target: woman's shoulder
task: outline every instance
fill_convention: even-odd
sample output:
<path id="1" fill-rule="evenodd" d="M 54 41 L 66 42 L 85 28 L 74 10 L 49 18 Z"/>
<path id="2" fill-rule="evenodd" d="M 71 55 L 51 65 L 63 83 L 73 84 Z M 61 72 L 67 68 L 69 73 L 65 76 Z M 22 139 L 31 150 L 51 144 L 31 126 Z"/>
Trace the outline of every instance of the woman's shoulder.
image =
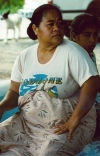
<path id="1" fill-rule="evenodd" d="M 66 52 L 70 54 L 77 55 L 78 54 L 79 55 L 83 53 L 84 55 L 84 52 L 87 56 L 87 51 L 86 53 L 85 48 L 84 50 L 81 46 L 74 42 L 68 39 L 64 39 L 61 45 L 61 46 L 63 49 L 64 51 L 64 48 Z"/>
<path id="2" fill-rule="evenodd" d="M 24 56 L 28 55 L 29 56 L 34 54 L 35 52 L 36 50 L 37 52 L 38 43 L 33 45 L 29 47 L 28 47 L 21 52 L 20 55 Z"/>

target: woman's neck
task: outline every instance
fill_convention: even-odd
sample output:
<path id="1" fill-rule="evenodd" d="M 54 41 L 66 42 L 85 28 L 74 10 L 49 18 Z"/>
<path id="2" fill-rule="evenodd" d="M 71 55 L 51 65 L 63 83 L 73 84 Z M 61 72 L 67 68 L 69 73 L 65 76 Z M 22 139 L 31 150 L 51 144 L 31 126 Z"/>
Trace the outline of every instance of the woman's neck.
<path id="1" fill-rule="evenodd" d="M 46 64 L 45 63 L 49 62 L 53 55 L 56 49 L 56 47 L 50 46 L 51 47 L 47 47 L 41 46 L 39 44 L 37 52 L 38 61 L 42 64 Z"/>

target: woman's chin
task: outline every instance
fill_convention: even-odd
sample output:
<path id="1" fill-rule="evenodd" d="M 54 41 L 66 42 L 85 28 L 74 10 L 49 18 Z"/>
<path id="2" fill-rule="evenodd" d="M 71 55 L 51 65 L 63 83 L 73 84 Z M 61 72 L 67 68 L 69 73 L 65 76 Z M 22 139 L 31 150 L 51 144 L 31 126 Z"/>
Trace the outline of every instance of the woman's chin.
<path id="1" fill-rule="evenodd" d="M 55 36 L 57 37 L 53 37 L 53 41 L 57 43 L 61 43 L 63 41 L 63 37 L 59 36 Z"/>

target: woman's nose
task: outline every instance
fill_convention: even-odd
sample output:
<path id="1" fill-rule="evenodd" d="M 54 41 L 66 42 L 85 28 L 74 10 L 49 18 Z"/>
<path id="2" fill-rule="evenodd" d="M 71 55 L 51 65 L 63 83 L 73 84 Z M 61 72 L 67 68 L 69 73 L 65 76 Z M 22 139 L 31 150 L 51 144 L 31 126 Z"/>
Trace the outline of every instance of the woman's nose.
<path id="1" fill-rule="evenodd" d="M 60 28 L 59 24 L 57 23 L 55 23 L 54 26 L 54 30 L 59 30 Z"/>

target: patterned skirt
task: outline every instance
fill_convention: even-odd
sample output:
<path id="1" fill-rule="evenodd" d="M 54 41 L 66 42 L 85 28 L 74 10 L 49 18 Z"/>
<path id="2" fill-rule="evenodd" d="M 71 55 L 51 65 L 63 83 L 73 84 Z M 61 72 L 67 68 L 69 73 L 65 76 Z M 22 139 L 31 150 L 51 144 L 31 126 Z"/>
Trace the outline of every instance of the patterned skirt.
<path id="1" fill-rule="evenodd" d="M 57 156 L 74 156 L 82 150 L 86 144 L 88 144 L 92 139 L 94 135 L 96 124 L 96 114 L 95 107 L 92 107 L 92 108 L 82 119 L 79 126 L 74 130 L 71 140 L 68 140 L 67 136 L 69 136 L 67 132 L 59 135 L 55 134 L 52 127 L 56 126 L 56 125 L 65 123 L 70 117 L 79 100 L 79 95 L 76 95 L 68 99 L 51 98 L 45 91 L 38 91 L 36 92 L 27 92 L 23 97 L 19 97 L 19 106 L 20 112 L 19 112 L 13 116 L 1 123 L 0 124 L 0 155 L 3 156 Z"/>

